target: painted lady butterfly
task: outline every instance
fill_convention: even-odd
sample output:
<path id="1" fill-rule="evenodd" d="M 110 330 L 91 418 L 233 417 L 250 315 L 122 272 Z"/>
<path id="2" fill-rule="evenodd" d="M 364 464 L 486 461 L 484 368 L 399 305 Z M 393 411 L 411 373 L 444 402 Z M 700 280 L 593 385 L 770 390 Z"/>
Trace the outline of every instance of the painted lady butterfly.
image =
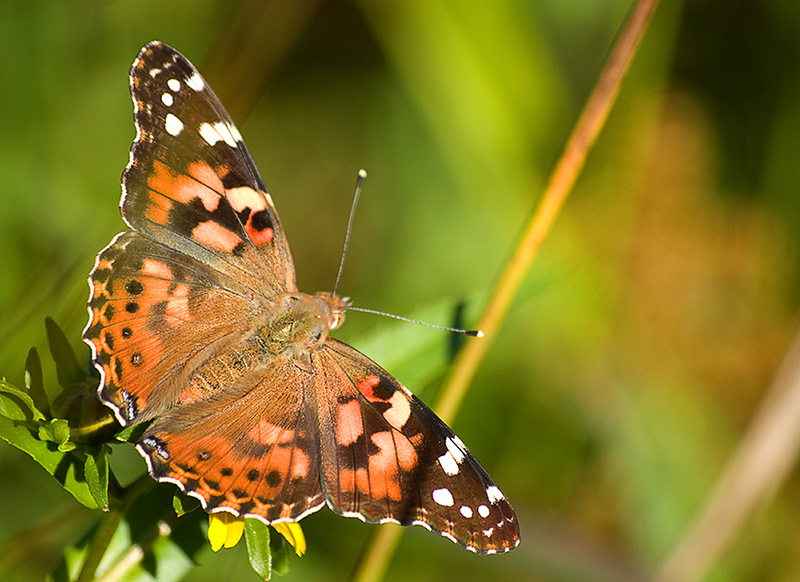
<path id="1" fill-rule="evenodd" d="M 518 521 L 506 498 L 464 444 L 435 414 L 387 372 L 353 348 L 328 336 L 343 320 L 349 301 L 325 292 L 310 296 L 298 291 L 290 249 L 272 201 L 240 135 L 221 103 L 195 68 L 171 47 L 155 42 L 144 47 L 129 72 L 137 133 L 122 181 L 121 213 L 132 230 L 121 233 L 100 253 L 90 277 L 89 322 L 83 334 L 103 379 L 98 393 L 124 426 L 153 420 L 137 444 L 154 479 L 171 482 L 201 501 L 206 510 L 256 517 L 268 523 L 296 521 L 327 504 L 336 513 L 374 523 L 419 524 L 479 554 L 503 553 L 519 544 Z"/>

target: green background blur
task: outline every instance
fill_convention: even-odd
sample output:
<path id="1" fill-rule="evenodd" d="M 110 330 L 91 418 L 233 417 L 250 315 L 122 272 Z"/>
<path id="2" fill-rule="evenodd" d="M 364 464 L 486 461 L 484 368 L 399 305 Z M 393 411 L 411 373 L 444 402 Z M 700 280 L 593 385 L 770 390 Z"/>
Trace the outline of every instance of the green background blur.
<path id="1" fill-rule="evenodd" d="M 124 226 L 118 214 L 119 180 L 134 133 L 127 70 L 142 45 L 156 38 L 178 49 L 201 70 L 237 122 L 277 205 L 294 253 L 301 290 L 309 292 L 332 289 L 357 170 L 368 170 L 340 292 L 359 305 L 448 325 L 459 301 L 466 301 L 469 327 L 505 263 L 628 9 L 628 1 L 598 0 L 253 1 L 0 0 L 0 373 L 21 386 L 25 353 L 34 344 L 46 355 L 43 318 L 53 316 L 86 360 L 80 333 L 86 321 L 87 276 L 97 252 Z M 517 508 L 523 534 L 520 549 L 501 557 L 477 557 L 417 527 L 407 530 L 387 580 L 637 580 L 654 569 L 681 537 L 743 433 L 796 329 L 800 288 L 800 2 L 783 0 L 665 0 L 657 12 L 606 128 L 496 339 L 453 425 Z M 63 545 L 81 535 L 98 515 L 82 508 L 25 455 L 3 443 L 0 447 L 0 569 L 3 580 L 34 581 L 55 565 Z M 716 564 L 709 581 L 800 580 L 800 476 L 795 469 Z M 443 333 L 353 312 L 338 336 L 366 352 L 432 404 L 444 371 L 414 364 L 434 354 L 444 361 L 450 339 Z M 346 577 L 372 527 L 322 511 L 302 521 L 310 544 L 307 557 L 293 560 L 286 580 L 338 580 Z M 218 554 L 205 550 L 191 580 L 255 580 L 242 546 Z M 134 451 L 115 452 L 132 479 L 143 466 Z"/>

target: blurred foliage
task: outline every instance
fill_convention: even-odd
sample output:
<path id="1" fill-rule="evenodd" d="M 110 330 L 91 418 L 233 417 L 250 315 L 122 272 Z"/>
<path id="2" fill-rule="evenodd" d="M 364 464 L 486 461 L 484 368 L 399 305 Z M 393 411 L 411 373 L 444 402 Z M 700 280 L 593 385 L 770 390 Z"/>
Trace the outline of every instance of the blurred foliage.
<path id="1" fill-rule="evenodd" d="M 141 45 L 155 38 L 176 47 L 199 67 L 237 122 L 282 215 L 304 291 L 331 290 L 357 169 L 369 171 L 340 291 L 362 306 L 425 319 L 467 299 L 473 315 L 501 269 L 629 8 L 627 2 L 568 0 L 489 2 L 485 0 L 279 2 L 4 0 L 0 10 L 0 373 L 20 387 L 30 347 L 47 354 L 41 322 L 48 315 L 60 323 L 83 365 L 90 351 L 78 339 L 86 320 L 87 276 L 96 254 L 123 226 L 118 214 L 119 180 L 134 133 L 126 72 Z M 406 532 L 387 580 L 634 580 L 654 568 L 677 542 L 733 450 L 797 327 L 800 292 L 800 138 L 800 3 L 777 0 L 662 2 L 601 138 L 453 426 L 498 482 L 521 516 L 522 546 L 505 557 L 477 557 L 416 527 Z M 0 577 L 11 582 L 37 580 L 56 567 L 63 548 L 81 538 L 99 512 L 81 507 L 23 453 L 5 444 L 0 449 Z M 800 579 L 800 478 L 795 470 L 715 567 L 711 581 Z M 429 366 L 432 353 L 447 354 L 447 337 L 438 332 L 352 313 L 338 337 L 366 351 L 431 403 L 441 374 Z M 349 574 L 370 526 L 322 511 L 302 521 L 310 547 L 283 579 L 340 580 Z M 243 545 L 217 553 L 199 550 L 192 580 L 254 579 Z M 135 452 L 118 450 L 109 458 L 113 469 L 133 482 L 145 466 Z M 52 363 L 44 361 L 42 387 L 58 384 Z M 419 367 L 407 361 L 415 352 L 423 360 Z"/>

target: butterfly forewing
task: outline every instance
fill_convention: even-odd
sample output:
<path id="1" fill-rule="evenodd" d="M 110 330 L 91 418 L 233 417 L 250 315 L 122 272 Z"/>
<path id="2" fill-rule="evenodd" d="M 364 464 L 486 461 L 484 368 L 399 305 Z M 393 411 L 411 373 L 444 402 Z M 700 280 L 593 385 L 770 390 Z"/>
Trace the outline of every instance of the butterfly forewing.
<path id="1" fill-rule="evenodd" d="M 160 43 L 152 43 L 143 48 L 131 69 L 131 92 L 135 107 L 137 138 L 132 147 L 130 163 L 123 175 L 123 217 L 133 228 L 179 251 L 199 259 L 230 276 L 231 284 L 267 295 L 296 290 L 294 267 L 282 226 L 262 180 L 236 127 L 214 93 L 196 69 L 179 53 Z"/>
<path id="2" fill-rule="evenodd" d="M 507 500 L 469 450 L 437 416 L 388 373 L 356 350 L 326 335 L 341 322 L 347 301 L 329 294 L 308 295 L 298 292 L 288 243 L 270 197 L 233 122 L 197 70 L 176 51 L 158 42 L 143 47 L 130 72 L 137 135 L 123 179 L 122 215 L 133 231 L 120 234 L 99 254 L 90 278 L 90 320 L 83 334 L 103 379 L 97 393 L 125 426 L 153 419 L 137 446 L 154 478 L 174 483 L 203 502 L 205 509 L 258 517 L 268 523 L 297 520 L 327 504 L 337 513 L 375 523 L 420 524 L 479 554 L 505 552 L 519 543 L 517 519 Z"/>
<path id="3" fill-rule="evenodd" d="M 333 434 L 321 434 L 321 445 L 323 482 L 328 502 L 334 511 L 375 523 L 394 522 L 404 525 L 420 524 L 478 553 L 495 553 L 509 550 L 518 544 L 518 526 L 515 515 L 505 497 L 474 456 L 454 433 L 423 403 L 383 369 L 350 346 L 329 338 L 316 359 L 316 391 L 322 424 L 334 427 Z"/>

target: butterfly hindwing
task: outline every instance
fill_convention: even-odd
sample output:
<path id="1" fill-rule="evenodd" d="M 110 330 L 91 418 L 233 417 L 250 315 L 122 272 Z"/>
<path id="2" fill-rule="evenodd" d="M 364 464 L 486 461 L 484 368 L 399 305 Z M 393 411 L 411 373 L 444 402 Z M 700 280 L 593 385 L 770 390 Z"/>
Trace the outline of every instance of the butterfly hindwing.
<path id="1" fill-rule="evenodd" d="M 137 137 L 132 147 L 131 160 L 123 175 L 122 215 L 134 229 L 178 251 L 196 258 L 228 275 L 239 285 L 248 285 L 252 291 L 266 295 L 296 290 L 295 273 L 288 242 L 270 196 L 235 125 L 214 93 L 196 69 L 182 55 L 163 44 L 155 42 L 144 47 L 131 68 L 131 92 L 134 103 Z"/>
<path id="2" fill-rule="evenodd" d="M 318 423 L 315 410 L 304 400 L 302 386 L 309 378 L 285 360 L 277 360 L 271 364 L 248 373 L 231 386 L 205 400 L 179 406 L 158 419 L 146 430 L 137 447 L 146 458 L 151 473 L 157 480 L 175 482 L 186 492 L 198 498 L 207 509 L 257 517 L 267 522 L 294 521 L 322 507 L 324 501 L 320 487 L 318 453 Z"/>
<path id="3" fill-rule="evenodd" d="M 477 553 L 493 553 L 507 551 L 518 544 L 518 526 L 514 512 L 504 496 L 474 456 L 461 441 L 430 409 L 383 369 L 350 346 L 329 338 L 314 360 L 317 379 L 315 385 L 321 423 L 333 429 L 323 434 L 320 443 L 323 483 L 329 506 L 338 513 L 374 523 L 395 522 L 403 525 L 420 524 Z"/>

